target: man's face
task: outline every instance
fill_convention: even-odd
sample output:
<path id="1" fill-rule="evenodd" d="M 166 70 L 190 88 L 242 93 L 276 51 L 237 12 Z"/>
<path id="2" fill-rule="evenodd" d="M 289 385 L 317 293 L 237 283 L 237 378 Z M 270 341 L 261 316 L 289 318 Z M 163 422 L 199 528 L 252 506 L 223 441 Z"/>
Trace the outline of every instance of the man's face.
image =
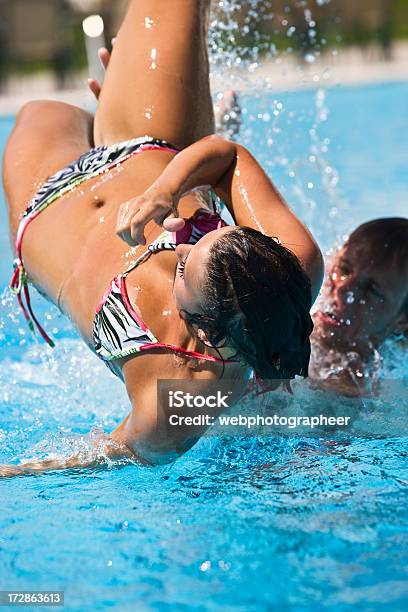
<path id="1" fill-rule="evenodd" d="M 364 245 L 350 245 L 346 243 L 338 253 L 329 271 L 323 292 L 324 308 L 316 313 L 315 321 L 316 333 L 330 344 L 339 346 L 351 344 L 358 341 L 379 343 L 395 330 L 397 326 L 403 322 L 404 318 L 400 313 L 407 295 L 408 279 L 408 265 L 400 267 L 394 264 L 374 265 L 368 249 L 364 251 Z"/>

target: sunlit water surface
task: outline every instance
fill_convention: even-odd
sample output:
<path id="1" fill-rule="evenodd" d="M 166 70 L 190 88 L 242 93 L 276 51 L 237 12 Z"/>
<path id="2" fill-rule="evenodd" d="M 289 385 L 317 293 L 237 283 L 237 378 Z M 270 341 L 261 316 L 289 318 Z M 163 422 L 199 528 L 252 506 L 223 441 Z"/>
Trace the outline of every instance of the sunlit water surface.
<path id="1" fill-rule="evenodd" d="M 174 465 L 161 468 L 113 467 L 94 472 L 64 472 L 0 482 L 0 589 L 64 589 L 67 609 L 209 610 L 322 609 L 403 610 L 407 603 L 406 551 L 406 440 L 402 437 L 375 439 L 369 437 L 341 439 L 259 437 L 241 438 L 212 437 L 205 439 Z M 290 204 L 309 225 L 326 252 L 360 222 L 382 215 L 406 214 L 406 112 L 408 83 L 362 87 L 244 96 L 240 99 L 244 109 L 241 139 L 263 163 Z M 127 415 L 128 404 L 122 386 L 80 341 L 68 322 L 38 296 L 33 303 L 48 331 L 58 340 L 54 351 L 33 341 L 5 288 L 11 271 L 4 206 L 1 202 L 0 277 L 3 295 L 0 307 L 0 461 L 7 464 L 24 458 L 69 455 L 81 435 L 93 428 L 111 429 Z M 384 348 L 383 376 L 403 379 L 407 360 L 398 346 Z M 14 121 L 0 119 L 0 144 L 3 148 Z M 336 400 L 309 391 L 309 401 L 316 402 L 316 408 Z M 393 405 L 394 414 L 400 414 L 407 406 Z"/>

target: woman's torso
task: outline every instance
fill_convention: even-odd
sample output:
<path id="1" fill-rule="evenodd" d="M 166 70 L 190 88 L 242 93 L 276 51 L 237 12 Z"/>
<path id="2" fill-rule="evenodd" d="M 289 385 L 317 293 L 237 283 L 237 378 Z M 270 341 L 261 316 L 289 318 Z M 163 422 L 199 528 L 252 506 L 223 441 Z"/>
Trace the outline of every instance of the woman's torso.
<path id="1" fill-rule="evenodd" d="M 134 157 L 105 174 L 85 182 L 57 200 L 45 210 L 28 226 L 23 244 L 23 256 L 26 269 L 30 278 L 39 290 L 50 297 L 72 320 L 89 346 L 93 345 L 92 333 L 95 311 L 111 280 L 126 269 L 147 248 L 143 246 L 131 248 L 115 234 L 117 213 L 120 205 L 148 188 L 174 156 L 170 153 L 159 151 L 148 151 Z M 181 347 L 217 355 L 216 351 L 208 350 L 195 339 L 193 345 L 191 336 L 173 304 L 172 291 L 177 256 L 171 251 L 164 251 L 153 255 L 129 274 L 126 284 L 130 300 L 147 326 L 161 342 L 177 345 Z M 191 194 L 180 200 L 179 210 L 180 216 L 189 217 L 203 205 L 197 195 Z M 163 230 L 151 221 L 144 230 L 147 243 L 151 243 Z M 231 364 L 226 368 L 233 377 L 242 366 Z M 174 361 L 178 377 L 180 374 L 180 357 L 168 355 Z M 181 358 L 181 365 L 191 368 L 192 364 Z M 41 264 L 45 258 L 48 265 Z"/>
<path id="2" fill-rule="evenodd" d="M 65 195 L 59 198 L 30 223 L 26 231 L 23 243 L 23 258 L 29 277 L 38 288 L 44 292 L 67 313 L 85 335 L 91 336 L 93 317 L 96 307 L 112 278 L 123 271 L 136 256 L 144 251 L 145 247 L 131 248 L 115 235 L 117 211 L 122 203 L 143 192 L 161 172 L 172 156 L 159 150 L 134 157 L 107 173 L 84 182 Z M 157 268 L 157 273 L 163 266 L 163 260 L 174 260 L 174 255 L 169 258 L 164 254 L 143 266 L 133 273 L 143 285 L 144 292 L 153 268 Z M 155 224 L 149 224 L 146 235 L 149 242 L 163 231 Z M 48 260 L 46 267 L 41 263 L 44 259 Z M 182 207 L 186 209 L 186 204 L 182 201 Z M 194 196 L 187 198 L 194 202 Z M 193 208 L 193 204 L 189 202 L 189 208 Z"/>

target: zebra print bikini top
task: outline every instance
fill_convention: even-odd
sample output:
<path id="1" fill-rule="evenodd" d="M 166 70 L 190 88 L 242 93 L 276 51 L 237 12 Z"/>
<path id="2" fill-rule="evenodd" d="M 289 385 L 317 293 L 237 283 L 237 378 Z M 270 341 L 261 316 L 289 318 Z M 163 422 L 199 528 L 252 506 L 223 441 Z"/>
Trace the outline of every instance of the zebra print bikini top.
<path id="1" fill-rule="evenodd" d="M 172 344 L 161 343 L 148 328 L 130 302 L 126 287 L 126 278 L 129 273 L 154 254 L 164 250 L 174 250 L 178 244 L 195 244 L 202 237 L 209 232 L 227 225 L 220 215 L 216 208 L 215 195 L 213 201 L 214 213 L 201 209 L 197 210 L 191 218 L 185 219 L 186 223 L 183 229 L 175 233 L 164 231 L 131 266 L 123 273 L 115 277 L 111 282 L 96 311 L 93 328 L 94 349 L 98 356 L 116 373 L 115 369 L 109 366 L 109 362 L 146 350 L 160 348 L 183 354 L 190 357 L 204 359 L 208 361 L 222 361 L 218 358 L 187 350 Z"/>

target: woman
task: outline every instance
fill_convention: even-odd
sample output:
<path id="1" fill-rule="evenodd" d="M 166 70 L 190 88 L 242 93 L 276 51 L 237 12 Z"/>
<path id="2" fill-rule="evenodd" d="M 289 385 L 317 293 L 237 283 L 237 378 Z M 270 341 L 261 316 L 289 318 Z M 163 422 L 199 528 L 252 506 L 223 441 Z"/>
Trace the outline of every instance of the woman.
<path id="1" fill-rule="evenodd" d="M 210 94 L 207 49 L 208 0 L 174 0 L 170 3 L 153 0 L 130 1 L 127 15 L 118 35 L 94 118 L 79 108 L 56 102 L 31 102 L 20 111 L 4 159 L 4 182 L 12 237 L 16 240 L 17 261 L 13 284 L 31 322 L 41 328 L 30 308 L 25 276 L 70 317 L 89 346 L 124 380 L 133 409 L 114 432 L 97 443 L 108 456 L 132 456 L 150 463 L 171 460 L 190 446 L 204 429 L 161 428 L 157 424 L 165 408 L 157 401 L 157 379 L 185 379 L 199 382 L 207 393 L 221 377 L 234 381 L 232 402 L 242 396 L 252 369 L 260 378 L 287 378 L 307 373 L 311 324 L 308 310 L 320 287 L 322 272 L 321 252 L 307 230 L 286 205 L 257 162 L 245 148 L 213 134 L 213 114 Z M 91 459 L 75 457 L 66 462 L 25 466 L 22 471 L 89 464 Z M 237 225 L 227 225 L 219 213 L 220 204 L 214 193 L 221 197 Z M 205 201 L 212 210 L 202 209 Z"/>

